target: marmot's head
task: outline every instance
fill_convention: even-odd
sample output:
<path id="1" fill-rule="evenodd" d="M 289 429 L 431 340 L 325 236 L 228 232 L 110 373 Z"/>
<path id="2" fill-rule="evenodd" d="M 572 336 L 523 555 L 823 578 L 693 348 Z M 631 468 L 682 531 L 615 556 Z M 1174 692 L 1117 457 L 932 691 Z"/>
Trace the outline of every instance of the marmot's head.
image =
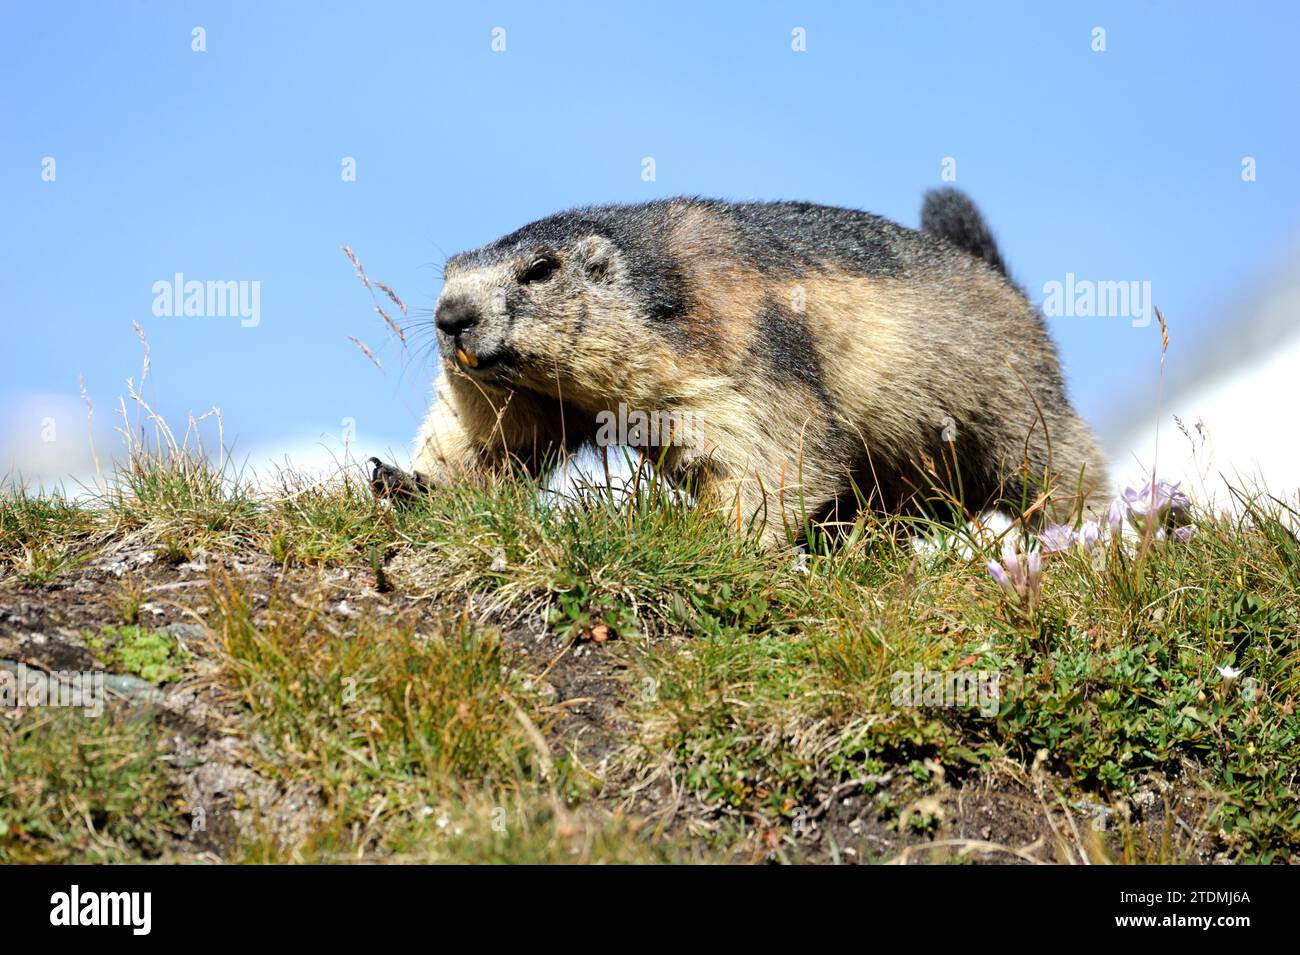
<path id="1" fill-rule="evenodd" d="M 638 305 L 637 285 L 627 251 L 595 219 L 571 213 L 539 221 L 478 250 L 459 254 L 447 262 L 444 286 L 434 312 L 443 357 L 485 384 L 518 385 L 541 390 L 566 389 L 574 380 L 595 387 L 621 357 L 619 353 L 644 338 L 645 308 Z"/>

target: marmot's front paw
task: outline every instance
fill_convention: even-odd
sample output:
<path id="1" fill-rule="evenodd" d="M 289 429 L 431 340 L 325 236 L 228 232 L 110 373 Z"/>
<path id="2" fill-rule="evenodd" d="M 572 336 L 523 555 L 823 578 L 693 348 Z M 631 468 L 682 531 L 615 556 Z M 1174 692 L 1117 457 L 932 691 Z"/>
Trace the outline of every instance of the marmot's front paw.
<path id="1" fill-rule="evenodd" d="M 395 499 L 409 499 L 427 490 L 429 485 L 420 475 L 408 473 L 394 466 L 383 463 L 380 459 L 373 457 L 368 460 L 373 465 L 370 483 L 372 493 L 377 497 Z"/>

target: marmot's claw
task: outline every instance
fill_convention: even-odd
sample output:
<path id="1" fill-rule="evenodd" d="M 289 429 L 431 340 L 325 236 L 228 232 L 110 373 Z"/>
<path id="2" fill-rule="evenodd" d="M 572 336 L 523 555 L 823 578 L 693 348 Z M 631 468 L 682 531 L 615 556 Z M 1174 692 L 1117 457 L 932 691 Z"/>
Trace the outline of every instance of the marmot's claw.
<path id="1" fill-rule="evenodd" d="M 371 457 L 368 462 L 373 466 L 370 481 L 372 493 L 377 497 L 396 499 L 410 498 L 427 489 L 428 485 L 419 475 L 412 475 L 394 466 L 383 463 L 379 458 Z"/>

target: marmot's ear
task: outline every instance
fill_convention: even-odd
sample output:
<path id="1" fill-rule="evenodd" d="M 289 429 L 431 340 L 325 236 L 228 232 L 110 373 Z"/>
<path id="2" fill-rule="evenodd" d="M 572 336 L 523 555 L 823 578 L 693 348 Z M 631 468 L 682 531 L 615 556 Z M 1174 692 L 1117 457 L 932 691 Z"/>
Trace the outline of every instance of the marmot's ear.
<path id="1" fill-rule="evenodd" d="M 607 281 L 617 276 L 623 267 L 622 258 L 618 247 L 610 240 L 602 236 L 594 235 L 581 239 L 575 248 L 575 257 L 588 277 L 594 281 Z"/>

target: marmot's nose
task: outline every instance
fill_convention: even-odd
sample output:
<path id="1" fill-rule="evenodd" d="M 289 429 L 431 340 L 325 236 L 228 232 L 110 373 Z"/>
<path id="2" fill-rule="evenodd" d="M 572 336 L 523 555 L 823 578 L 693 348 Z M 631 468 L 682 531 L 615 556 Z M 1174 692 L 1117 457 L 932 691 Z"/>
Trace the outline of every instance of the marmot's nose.
<path id="1" fill-rule="evenodd" d="M 441 331 L 449 336 L 454 336 L 467 330 L 479 322 L 480 315 L 476 307 L 469 301 L 462 299 L 457 299 L 442 303 L 438 306 L 435 318 L 436 325 Z"/>

